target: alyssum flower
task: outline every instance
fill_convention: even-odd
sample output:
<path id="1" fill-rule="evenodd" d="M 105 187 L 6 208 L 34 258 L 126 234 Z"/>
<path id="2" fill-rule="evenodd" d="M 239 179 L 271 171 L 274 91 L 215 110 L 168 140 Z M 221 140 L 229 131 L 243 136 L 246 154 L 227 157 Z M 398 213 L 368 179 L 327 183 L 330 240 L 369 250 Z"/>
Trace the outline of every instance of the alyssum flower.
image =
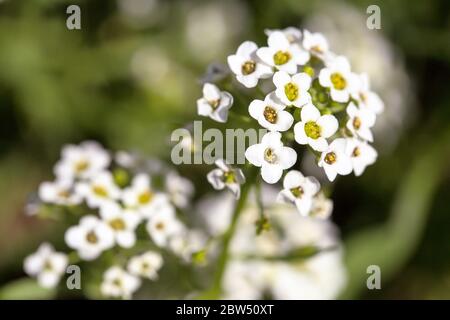
<path id="1" fill-rule="evenodd" d="M 241 169 L 232 167 L 226 163 L 223 159 L 219 159 L 215 161 L 216 166 L 218 167 L 207 174 L 207 179 L 214 189 L 221 190 L 225 188 L 225 187 L 229 189 L 238 200 L 240 196 L 240 185 L 245 183 L 245 177 Z"/>
<path id="2" fill-rule="evenodd" d="M 293 105 L 296 107 L 301 107 L 307 103 L 311 101 L 311 97 L 308 91 L 311 85 L 311 78 L 308 74 L 304 73 L 299 73 L 291 76 L 287 73 L 283 71 L 280 71 L 275 73 L 273 77 L 273 81 L 276 87 L 275 93 L 278 98 L 286 105 Z"/>
<path id="3" fill-rule="evenodd" d="M 65 273 L 68 262 L 68 258 L 64 253 L 55 252 L 53 246 L 47 243 L 42 243 L 37 251 L 26 258 L 24 262 L 24 271 L 31 276 L 36 277 L 38 282 L 42 287 L 49 288 L 55 287 L 58 283 L 61 277 Z"/>
<path id="4" fill-rule="evenodd" d="M 103 220 L 110 228 L 114 235 L 115 240 L 118 245 L 125 248 L 133 247 L 136 241 L 136 237 L 135 230 L 137 226 L 141 219 L 137 212 L 133 212 L 132 210 L 128 209 L 123 209 L 116 203 L 112 202 L 107 204 L 106 204 L 100 208 L 100 215 Z"/>
<path id="5" fill-rule="evenodd" d="M 308 216 L 312 207 L 313 198 L 317 193 L 320 189 L 320 185 L 318 181 L 313 177 L 304 177 L 300 171 L 294 170 L 290 170 L 286 175 L 283 181 L 283 189 L 278 196 L 278 200 L 282 202 L 295 204 L 299 212 L 303 216 Z"/>
<path id="6" fill-rule="evenodd" d="M 112 266 L 104 273 L 103 277 L 103 281 L 101 285 L 101 291 L 104 296 L 126 299 L 130 299 L 133 293 L 138 290 L 141 284 L 140 278 L 130 274 L 118 266 Z"/>
<path id="7" fill-rule="evenodd" d="M 246 87 L 249 88 L 255 87 L 258 83 L 259 79 L 263 78 L 263 79 L 267 78 L 271 76 L 273 72 L 270 66 L 265 64 L 257 57 L 256 52 L 258 48 L 254 42 L 249 41 L 245 41 L 239 46 L 235 55 L 230 55 L 228 58 L 228 64 L 230 68 L 236 76 L 236 79 Z"/>
<path id="8" fill-rule="evenodd" d="M 103 171 L 92 177 L 87 181 L 79 182 L 75 187 L 76 193 L 85 199 L 89 207 L 94 208 L 99 208 L 104 204 L 116 200 L 121 196 L 121 192 L 119 188 L 115 183 L 112 174 L 108 171 Z"/>
<path id="9" fill-rule="evenodd" d="M 319 81 L 321 86 L 329 88 L 330 90 L 331 97 L 334 101 L 344 103 L 348 101 L 352 92 L 355 91 L 357 85 L 355 75 L 351 71 L 350 65 L 346 57 L 340 56 L 333 59 L 327 63 L 327 67 L 321 70 L 319 74 Z"/>
<path id="10" fill-rule="evenodd" d="M 226 122 L 228 117 L 228 111 L 231 107 L 233 103 L 233 98 L 231 94 L 227 92 L 218 90 L 218 87 L 213 84 L 209 83 L 205 83 L 203 87 L 203 97 L 197 100 L 197 106 L 198 114 L 203 116 L 207 116 L 214 120 L 218 122 Z"/>
<path id="11" fill-rule="evenodd" d="M 377 153 L 375 149 L 367 143 L 355 138 L 348 138 L 347 141 L 346 151 L 350 158 L 353 169 L 356 176 L 360 176 L 364 171 L 367 166 L 372 164 L 376 161 L 377 157 Z"/>
<path id="12" fill-rule="evenodd" d="M 349 117 L 346 126 L 350 131 L 353 134 L 367 141 L 372 142 L 373 140 L 373 136 L 371 130 L 375 123 L 375 119 L 376 119 L 375 115 L 372 111 L 365 109 L 360 109 L 352 102 L 350 102 L 346 110 Z"/>
<path id="13" fill-rule="evenodd" d="M 258 167 L 261 167 L 261 175 L 264 181 L 271 184 L 278 182 L 282 175 L 283 171 L 293 166 L 297 159 L 297 155 L 293 148 L 283 146 L 281 139 L 281 134 L 278 132 L 269 132 L 263 136 L 261 143 L 250 146 L 245 152 L 245 156 L 249 162 Z"/>
<path id="14" fill-rule="evenodd" d="M 271 93 L 266 96 L 264 101 L 260 100 L 254 100 L 250 103 L 249 108 L 249 114 L 255 119 L 256 119 L 261 126 L 271 131 L 285 131 L 289 129 L 292 125 L 294 120 L 293 116 L 288 112 L 284 110 L 287 107 L 279 101 L 276 97 L 274 93 Z"/>
<path id="15" fill-rule="evenodd" d="M 338 174 L 343 175 L 347 175 L 351 173 L 352 169 L 352 165 L 351 160 L 348 154 L 347 147 L 347 140 L 344 138 L 339 138 L 334 140 L 322 154 L 318 165 L 324 168 L 326 174 L 329 180 L 333 182 L 337 175 Z"/>
<path id="16" fill-rule="evenodd" d="M 73 187 L 73 182 L 70 180 L 64 179 L 58 179 L 52 182 L 44 182 L 40 184 L 38 193 L 41 200 L 46 203 L 50 203 L 60 205 L 76 205 L 82 203 L 82 197 L 78 194 L 74 192 Z"/>
<path id="17" fill-rule="evenodd" d="M 312 33 L 307 30 L 303 30 L 303 38 L 302 42 L 304 49 L 310 52 L 310 54 L 322 60 L 326 60 L 327 56 L 329 52 L 329 47 L 328 42 L 324 36 L 320 33 Z"/>
<path id="18" fill-rule="evenodd" d="M 157 279 L 158 275 L 158 270 L 162 267 L 163 263 L 163 259 L 161 255 L 157 252 L 153 251 L 148 251 L 140 255 L 132 257 L 129 261 L 127 267 L 128 271 L 135 276 L 139 276 L 147 278 L 151 280 Z"/>

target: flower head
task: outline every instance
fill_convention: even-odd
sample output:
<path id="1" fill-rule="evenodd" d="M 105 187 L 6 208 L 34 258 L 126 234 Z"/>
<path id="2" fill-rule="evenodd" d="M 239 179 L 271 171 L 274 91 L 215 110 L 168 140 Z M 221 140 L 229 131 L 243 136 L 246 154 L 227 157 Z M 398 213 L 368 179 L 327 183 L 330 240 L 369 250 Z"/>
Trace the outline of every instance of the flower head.
<path id="1" fill-rule="evenodd" d="M 106 223 L 92 215 L 82 217 L 78 225 L 70 227 L 65 234 L 65 241 L 69 247 L 76 249 L 80 257 L 85 260 L 94 260 L 104 251 L 114 246 L 114 233 Z"/>
<path id="2" fill-rule="evenodd" d="M 218 167 L 207 174 L 207 179 L 214 189 L 221 190 L 225 188 L 225 187 L 229 189 L 237 199 L 240 197 L 240 185 L 245 183 L 245 177 L 241 169 L 232 167 L 226 163 L 223 159 L 219 159 L 215 161 L 216 166 Z"/>
<path id="3" fill-rule="evenodd" d="M 263 136 L 261 143 L 250 146 L 245 153 L 247 160 L 254 165 L 261 168 L 261 174 L 264 181 L 271 184 L 276 183 L 281 178 L 283 171 L 293 166 L 297 159 L 297 155 L 293 148 L 283 146 L 281 139 L 281 134 L 278 132 L 269 132 Z"/>
<path id="4" fill-rule="evenodd" d="M 120 267 L 114 266 L 106 270 L 103 276 L 103 281 L 101 285 L 101 291 L 104 296 L 126 299 L 130 299 L 132 296 L 132 294 L 138 290 L 141 284 L 141 280 L 137 277 L 128 273 Z"/>
<path id="5" fill-rule="evenodd" d="M 331 60 L 327 65 L 327 67 L 322 69 L 319 74 L 319 82 L 321 86 L 331 89 L 330 90 L 331 97 L 334 101 L 344 103 L 348 101 L 351 93 L 355 91 L 357 83 L 355 76 L 351 71 L 349 62 L 346 57 L 340 56 Z"/>
<path id="6" fill-rule="evenodd" d="M 257 45 L 253 42 L 249 41 L 245 41 L 245 42 L 241 44 L 237 50 L 236 54 L 228 56 L 228 64 L 230 68 L 236 75 L 236 79 L 246 87 L 249 88 L 255 87 L 258 83 L 258 80 L 262 78 L 267 78 L 271 76 L 273 72 L 270 66 L 266 65 L 257 57 L 256 52 L 258 49 Z"/>
<path id="7" fill-rule="evenodd" d="M 24 262 L 24 269 L 26 273 L 37 278 L 39 285 L 46 288 L 51 288 L 57 285 L 61 277 L 65 273 L 68 262 L 68 258 L 64 253 L 55 252 L 53 246 L 47 243 L 42 243 L 37 251 L 26 258 Z"/>
<path id="8" fill-rule="evenodd" d="M 271 131 L 286 131 L 292 126 L 294 119 L 292 115 L 288 112 L 284 110 L 285 106 L 277 99 L 274 93 L 271 93 L 266 96 L 264 101 L 260 100 L 254 100 L 250 103 L 249 108 L 249 112 L 252 117 L 257 120 L 260 125 L 265 128 Z"/>
<path id="9" fill-rule="evenodd" d="M 318 165 L 324 168 L 326 174 L 329 180 L 333 182 L 337 175 L 338 174 L 343 175 L 347 175 L 351 173 L 352 169 L 352 165 L 351 160 L 347 152 L 347 142 L 345 138 L 339 138 L 334 140 L 322 154 Z"/>
<path id="10" fill-rule="evenodd" d="M 205 83 L 203 87 L 203 97 L 197 100 L 197 104 L 198 114 L 203 116 L 207 116 L 216 121 L 223 123 L 227 121 L 228 117 L 228 111 L 231 107 L 233 103 L 233 98 L 231 94 L 224 91 L 220 91 L 218 87 L 213 84 L 209 83 Z"/>
<path id="11" fill-rule="evenodd" d="M 311 78 L 308 74 L 304 73 L 299 73 L 292 76 L 287 73 L 283 71 L 279 71 L 274 74 L 273 81 L 276 87 L 275 95 L 286 105 L 293 105 L 297 107 L 301 107 L 307 103 L 311 101 L 311 97 L 308 91 L 310 87 L 311 83 Z"/>
<path id="12" fill-rule="evenodd" d="M 278 200 L 282 202 L 295 204 L 299 212 L 303 216 L 308 216 L 312 207 L 313 198 L 320 189 L 320 185 L 318 181 L 313 177 L 304 177 L 300 171 L 292 170 L 286 174 L 283 183 L 283 189 L 278 196 Z"/>
<path id="13" fill-rule="evenodd" d="M 128 271 L 135 276 L 139 276 L 147 278 L 151 280 L 157 279 L 158 275 L 158 270 L 162 267 L 163 263 L 163 259 L 161 255 L 157 252 L 153 251 L 148 251 L 140 255 L 132 257 L 129 261 L 127 267 Z"/>
<path id="14" fill-rule="evenodd" d="M 309 144 L 315 151 L 323 151 L 327 149 L 328 143 L 326 139 L 334 135 L 338 128 L 338 120 L 332 115 L 321 115 L 319 110 L 313 104 L 306 104 L 301 111 L 301 121 L 297 123 L 294 127 L 295 139 L 297 143 L 304 145 Z"/>

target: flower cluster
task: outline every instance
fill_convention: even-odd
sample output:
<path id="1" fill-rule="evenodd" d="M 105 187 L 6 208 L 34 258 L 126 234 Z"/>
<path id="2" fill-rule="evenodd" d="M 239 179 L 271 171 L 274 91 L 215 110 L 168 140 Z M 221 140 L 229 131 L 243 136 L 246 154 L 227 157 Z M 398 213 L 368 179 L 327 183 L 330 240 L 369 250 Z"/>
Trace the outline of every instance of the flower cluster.
<path id="1" fill-rule="evenodd" d="M 237 81 L 243 85 L 245 90 L 236 89 L 236 95 L 251 97 L 248 104 L 248 114 L 262 127 L 268 130 L 259 143 L 249 146 L 245 153 L 246 159 L 253 165 L 261 168 L 262 179 L 269 184 L 277 183 L 282 178 L 284 171 L 293 167 L 299 158 L 297 151 L 302 146 L 307 146 L 330 181 L 334 181 L 337 175 L 347 175 L 353 172 L 357 176 L 361 175 L 367 166 L 373 164 L 377 157 L 377 152 L 371 145 L 373 138 L 371 130 L 375 123 L 377 114 L 381 113 L 384 107 L 381 100 L 375 92 L 371 91 L 366 74 L 354 74 L 346 57 L 337 55 L 330 50 L 326 38 L 321 34 L 291 27 L 283 30 L 267 30 L 267 46 L 259 47 L 254 42 L 246 41 L 240 45 L 235 54 L 228 56 L 228 64 Z M 284 179 L 284 188 L 279 197 L 281 201 L 294 203 L 302 215 L 307 215 L 311 208 L 312 199 L 321 188 L 316 179 L 302 177 L 301 173 L 295 170 L 289 172 Z M 207 83 L 204 86 L 204 97 L 198 101 L 199 115 L 207 115 L 216 121 L 226 122 L 233 101 L 229 92 L 221 91 L 215 84 Z M 225 174 L 223 176 L 223 184 L 228 185 Z M 241 182 L 235 181 L 234 188 Z M 213 182 L 216 189 L 218 184 Z"/>
<path id="2" fill-rule="evenodd" d="M 205 241 L 203 236 L 198 231 L 188 229 L 177 215 L 177 209 L 188 207 L 193 191 L 193 184 L 173 171 L 168 171 L 163 188 L 158 188 L 158 176 L 149 174 L 142 170 L 142 166 L 136 166 L 135 159 L 132 155 L 122 152 L 113 157 L 110 153 L 97 143 L 88 141 L 77 145 L 68 145 L 63 148 L 61 156 L 54 169 L 56 179 L 51 182 L 44 182 L 40 185 L 38 194 L 43 212 L 60 215 L 62 211 L 78 222 L 65 231 L 65 244 L 75 252 L 67 254 L 56 252 L 50 244 L 42 244 L 37 252 L 26 258 L 24 268 L 29 275 L 35 277 L 42 286 L 55 287 L 63 275 L 68 264 L 83 261 L 105 260 L 109 268 L 105 270 L 103 282 L 100 286 L 103 296 L 129 298 L 140 286 L 142 277 L 155 281 L 163 264 L 162 251 L 166 250 L 186 260 L 191 259 L 192 255 L 203 248 Z M 114 255 L 103 254 L 111 249 L 121 253 L 121 260 Z"/>

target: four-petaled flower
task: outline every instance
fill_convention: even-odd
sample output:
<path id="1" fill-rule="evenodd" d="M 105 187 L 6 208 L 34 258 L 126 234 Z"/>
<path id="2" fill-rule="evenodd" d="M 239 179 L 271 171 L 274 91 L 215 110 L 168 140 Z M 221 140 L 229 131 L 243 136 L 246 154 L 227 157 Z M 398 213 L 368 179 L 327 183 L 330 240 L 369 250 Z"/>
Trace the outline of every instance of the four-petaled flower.
<path id="1" fill-rule="evenodd" d="M 238 200 L 240 196 L 240 185 L 245 183 L 245 177 L 241 169 L 232 167 L 226 163 L 223 159 L 219 159 L 214 162 L 218 168 L 211 171 L 207 174 L 207 179 L 214 189 L 221 190 L 225 188 L 225 187 L 229 189 Z"/>
<path id="2" fill-rule="evenodd" d="M 348 138 L 347 141 L 347 153 L 350 157 L 352 166 L 353 166 L 353 170 L 356 176 L 360 176 L 364 171 L 367 166 L 373 164 L 376 160 L 377 156 L 377 152 L 372 146 L 367 143 L 355 138 Z"/>
<path id="3" fill-rule="evenodd" d="M 225 91 L 220 91 L 218 87 L 213 84 L 209 83 L 205 83 L 203 87 L 203 97 L 197 100 L 197 106 L 198 114 L 203 116 L 207 116 L 216 121 L 223 123 L 227 121 L 228 117 L 228 112 L 231 107 L 233 103 L 233 98 L 231 94 Z"/>
<path id="4" fill-rule="evenodd" d="M 154 280 L 158 278 L 158 270 L 162 267 L 163 263 L 163 259 L 161 255 L 157 252 L 153 251 L 148 251 L 140 255 L 132 257 L 127 264 L 127 268 L 130 273 L 136 276 L 139 276 L 147 278 L 151 280 Z"/>
<path id="5" fill-rule="evenodd" d="M 174 210 L 172 207 L 166 207 L 151 216 L 146 226 L 147 231 L 153 241 L 157 246 L 164 247 L 168 244 L 169 238 L 181 232 L 184 230 L 183 226 L 180 221 L 176 218 Z"/>
<path id="6" fill-rule="evenodd" d="M 303 35 L 303 39 L 302 43 L 304 48 L 310 52 L 310 54 L 322 60 L 326 60 L 329 49 L 328 41 L 326 39 L 321 33 L 312 33 L 307 30 L 304 30 Z"/>
<path id="7" fill-rule="evenodd" d="M 271 131 L 285 131 L 289 129 L 292 125 L 294 120 L 293 116 L 288 112 L 284 110 L 287 107 L 279 101 L 276 97 L 274 93 L 270 93 L 265 97 L 264 101 L 260 100 L 254 100 L 250 103 L 249 108 L 249 112 L 250 116 L 257 120 L 260 125 L 265 128 Z"/>
<path id="8" fill-rule="evenodd" d="M 115 184 L 114 179 L 112 175 L 109 171 L 104 171 L 91 178 L 89 181 L 85 181 L 78 183 L 75 187 L 76 192 L 85 199 L 89 207 L 94 208 L 98 208 L 105 204 L 120 198 L 121 194 L 119 187 Z"/>
<path id="9" fill-rule="evenodd" d="M 106 270 L 103 276 L 103 281 L 100 288 L 103 295 L 108 297 L 112 297 L 126 299 L 130 299 L 133 293 L 138 290 L 141 284 L 141 279 L 129 273 L 118 266 L 113 266 Z"/>
<path id="10" fill-rule="evenodd" d="M 81 196 L 73 191 L 73 184 L 71 180 L 58 179 L 52 182 L 44 182 L 40 184 L 38 193 L 40 198 L 43 202 L 61 205 L 68 205 L 68 206 L 80 204 L 82 200 Z"/>
<path id="11" fill-rule="evenodd" d="M 244 41 L 239 47 L 235 55 L 230 55 L 228 58 L 228 64 L 230 68 L 236 75 L 236 79 L 246 87 L 251 88 L 255 87 L 258 83 L 258 80 L 267 78 L 271 76 L 273 72 L 271 67 L 265 64 L 257 57 L 256 52 L 258 48 L 254 42 L 248 41 Z"/>
<path id="12" fill-rule="evenodd" d="M 311 97 L 308 91 L 310 87 L 311 83 L 311 78 L 308 74 L 304 73 L 299 73 L 292 76 L 287 73 L 283 71 L 280 71 L 275 73 L 273 77 L 273 81 L 276 87 L 275 95 L 286 105 L 293 105 L 296 107 L 301 107 L 307 103 L 311 101 Z"/>
<path id="13" fill-rule="evenodd" d="M 337 175 L 349 175 L 352 171 L 352 163 L 349 156 L 347 152 L 347 142 L 345 138 L 338 138 L 334 140 L 322 154 L 318 164 L 320 168 L 323 167 L 327 176 L 330 181 L 334 181 Z"/>
<path id="14" fill-rule="evenodd" d="M 370 86 L 369 79 L 367 74 L 362 74 L 358 76 L 359 81 L 357 83 L 357 87 L 353 93 L 352 92 L 352 97 L 358 102 L 358 106 L 362 109 L 366 109 L 371 111 L 376 114 L 380 114 L 384 109 L 384 103 L 376 93 L 370 90 Z"/>
<path id="15" fill-rule="evenodd" d="M 309 144 L 315 151 L 323 151 L 327 149 L 328 143 L 326 139 L 332 136 L 338 130 L 338 120 L 332 115 L 321 115 L 319 110 L 313 104 L 306 104 L 301 111 L 301 121 L 294 126 L 295 140 L 298 143 L 304 145 Z"/>
<path id="16" fill-rule="evenodd" d="M 375 123 L 376 118 L 374 113 L 366 109 L 361 109 L 356 106 L 352 101 L 348 106 L 346 110 L 349 117 L 349 119 L 346 124 L 346 127 L 355 135 L 367 141 L 372 142 L 373 140 L 373 136 L 371 131 L 371 127 L 373 127 Z"/>
<path id="17" fill-rule="evenodd" d="M 278 198 L 279 202 L 289 203 L 293 203 L 297 208 L 299 212 L 302 216 L 308 216 L 311 210 L 313 202 L 313 198 L 317 193 L 320 189 L 320 185 L 318 181 L 313 177 L 304 177 L 300 171 L 294 170 L 290 170 L 286 175 L 283 181 L 283 190 L 279 193 Z"/>
<path id="18" fill-rule="evenodd" d="M 245 156 L 250 163 L 258 167 L 261 167 L 261 175 L 264 181 L 271 184 L 278 182 L 282 175 L 283 171 L 293 166 L 297 160 L 297 154 L 294 149 L 284 146 L 281 140 L 281 134 L 278 132 L 268 132 L 263 137 L 261 143 L 250 146 L 245 152 Z"/>
<path id="19" fill-rule="evenodd" d="M 357 80 L 355 76 L 351 71 L 349 62 L 344 56 L 340 56 L 333 59 L 327 63 L 327 67 L 322 69 L 319 74 L 319 82 L 321 86 L 325 87 L 330 89 L 331 98 L 337 102 L 344 103 L 348 101 L 352 92 L 356 89 L 357 84 Z"/>

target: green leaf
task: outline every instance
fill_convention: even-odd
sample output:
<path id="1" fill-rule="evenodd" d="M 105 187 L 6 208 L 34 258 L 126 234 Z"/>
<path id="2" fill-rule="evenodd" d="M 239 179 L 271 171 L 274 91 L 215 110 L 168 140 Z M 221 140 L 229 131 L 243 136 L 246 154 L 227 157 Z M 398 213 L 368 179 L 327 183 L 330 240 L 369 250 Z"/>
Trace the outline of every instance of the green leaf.
<path id="1" fill-rule="evenodd" d="M 29 278 L 25 278 L 16 280 L 7 284 L 0 289 L 0 300 L 31 300 L 50 299 L 54 297 L 56 293 L 56 288 L 51 289 L 47 289 L 40 286 L 39 285 L 36 280 Z"/>

